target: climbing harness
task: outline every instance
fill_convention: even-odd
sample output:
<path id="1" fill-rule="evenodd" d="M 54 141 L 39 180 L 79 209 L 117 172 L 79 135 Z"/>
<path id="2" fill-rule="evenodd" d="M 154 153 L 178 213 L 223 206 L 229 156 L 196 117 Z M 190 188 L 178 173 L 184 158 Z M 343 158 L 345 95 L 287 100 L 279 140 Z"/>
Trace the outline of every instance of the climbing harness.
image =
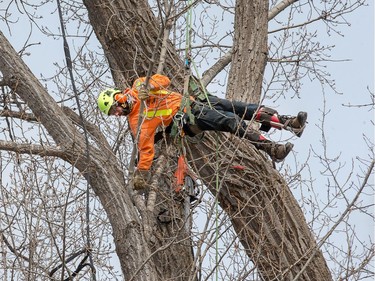
<path id="1" fill-rule="evenodd" d="M 189 209 L 199 201 L 198 196 L 200 192 L 196 180 L 196 178 L 190 170 L 186 160 L 186 150 L 184 146 L 184 141 L 185 133 L 192 136 L 197 134 L 202 133 L 195 124 L 195 118 L 191 111 L 191 105 L 192 105 L 190 96 L 192 71 L 191 68 L 191 34 L 192 30 L 191 26 L 192 22 L 192 3 L 190 0 L 187 7 L 189 7 L 186 18 L 187 26 L 186 37 L 185 58 L 184 62 L 185 66 L 184 89 L 180 107 L 176 115 L 174 116 L 172 130 L 171 134 L 175 141 L 175 143 L 179 148 L 179 153 L 176 170 L 174 174 L 174 189 L 176 197 L 184 200 L 186 218 L 189 214 Z"/>

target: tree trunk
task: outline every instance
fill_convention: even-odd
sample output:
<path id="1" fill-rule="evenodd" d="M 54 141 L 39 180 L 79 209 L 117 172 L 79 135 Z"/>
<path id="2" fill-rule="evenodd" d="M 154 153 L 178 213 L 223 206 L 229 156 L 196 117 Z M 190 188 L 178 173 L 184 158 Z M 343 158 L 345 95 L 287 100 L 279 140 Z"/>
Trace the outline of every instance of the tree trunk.
<path id="1" fill-rule="evenodd" d="M 126 280 L 179 280 L 194 279 L 191 273 L 192 265 L 191 242 L 186 228 L 181 204 L 162 195 L 171 193 L 167 176 L 156 179 L 157 186 L 165 188 L 151 190 L 145 203 L 142 197 L 128 189 L 123 173 L 114 162 L 115 157 L 108 144 L 94 137 L 101 132 L 92 133 L 90 137 L 95 144 L 90 146 L 90 160 L 86 156 L 85 141 L 81 134 L 21 60 L 0 32 L 0 67 L 4 80 L 27 104 L 63 152 L 62 158 L 72 164 L 90 179 L 91 185 L 106 211 L 112 227 L 116 249 Z M 227 139 L 225 134 L 219 134 L 219 139 L 207 133 L 203 141 L 191 146 L 192 153 L 189 157 L 199 169 L 197 173 L 214 195 L 218 188 L 213 184 L 217 172 L 220 180 L 218 198 L 221 206 L 228 214 L 243 246 L 265 280 L 293 280 L 299 273 L 307 258 L 313 253 L 315 257 L 298 280 L 332 280 L 321 251 L 316 249 L 316 244 L 299 207 L 282 177 L 256 149 L 236 138 Z M 114 1 L 97 0 L 85 2 L 95 32 L 104 49 L 112 70 L 115 81 L 118 86 L 131 83 L 133 78 L 146 74 L 158 35 L 159 23 L 150 10 L 146 1 Z M 255 100 L 261 89 L 266 39 L 262 37 L 258 43 L 254 39 L 251 43 L 250 57 L 245 56 L 246 35 L 236 31 L 235 42 L 239 48 L 233 52 L 234 60 L 231 72 L 230 91 L 236 93 L 251 94 L 252 98 L 242 97 L 246 100 Z M 261 1 L 251 2 L 237 1 L 236 12 L 243 13 L 236 16 L 236 26 L 243 26 L 238 22 L 242 17 L 247 26 L 250 16 L 255 19 L 250 28 L 259 29 L 259 36 L 266 36 L 267 25 L 260 25 L 267 16 L 267 6 Z M 173 73 L 175 85 L 180 85 L 183 71 L 182 63 L 169 43 L 166 62 L 168 73 Z M 155 221 L 161 207 L 153 208 L 153 196 L 159 196 L 156 202 L 166 204 L 174 219 L 169 223 L 164 224 Z M 233 77 L 240 72 L 244 73 L 241 79 Z M 241 165 L 245 168 L 239 171 L 234 165 Z M 243 61 L 245 66 L 237 66 Z M 214 158 L 217 152 L 219 157 Z"/>
<path id="2" fill-rule="evenodd" d="M 159 34 L 159 22 L 150 10 L 147 1 L 110 1 L 92 0 L 83 2 L 87 8 L 90 21 L 98 38 L 102 45 L 108 59 L 115 80 L 115 84 L 122 88 L 126 85 L 131 85 L 135 78 L 146 75 L 151 64 L 155 73 L 158 62 L 152 62 L 153 52 L 157 52 L 156 58 L 159 58 L 160 50 L 153 49 L 157 40 L 162 40 L 163 36 Z M 151 211 L 151 217 L 143 222 L 152 233 L 150 244 L 151 251 L 154 252 L 152 259 L 156 266 L 160 280 L 188 280 L 192 275 L 191 271 L 193 260 L 190 231 L 187 231 L 183 203 L 173 200 L 171 194 L 170 179 L 161 177 L 156 184 L 158 188 L 156 202 L 157 207 Z M 182 63 L 171 44 L 168 40 L 165 47 L 169 56 L 166 62 L 165 68 L 172 79 L 172 83 L 177 86 L 181 84 L 183 80 Z M 165 209 L 169 210 L 172 220 L 168 223 L 161 223 L 156 220 L 157 215 Z M 140 209 L 149 207 L 137 205 Z M 170 174 L 174 171 L 164 171 Z M 118 24 L 120 20 L 123 24 Z"/>
<path id="3" fill-rule="evenodd" d="M 227 96 L 236 100 L 240 100 L 252 103 L 259 103 L 262 87 L 263 77 L 267 59 L 268 5 L 268 1 L 260 0 L 251 1 L 243 0 L 237 0 L 235 11 L 235 29 L 233 47 L 232 63 L 229 75 L 227 91 Z"/>
<path id="4" fill-rule="evenodd" d="M 158 280 L 155 266 L 151 261 L 144 265 L 142 263 L 152 255 L 144 237 L 142 221 L 138 219 L 138 216 L 133 207 L 129 196 L 126 191 L 126 186 L 123 178 L 123 174 L 113 162 L 108 162 L 108 155 L 113 155 L 112 159 L 116 159 L 107 143 L 97 142 L 99 149 L 90 146 L 90 159 L 86 158 L 85 142 L 81 133 L 72 125 L 72 121 L 67 118 L 63 111 L 50 96 L 45 89 L 21 60 L 13 48 L 0 31 L 0 48 L 1 52 L 0 67 L 5 82 L 26 102 L 38 119 L 43 125 L 63 152 L 62 158 L 70 163 L 83 173 L 86 177 L 90 177 L 91 186 L 101 202 L 107 214 L 113 229 L 113 233 L 116 244 L 116 251 L 120 260 L 125 261 L 121 263 L 123 274 L 129 279 L 139 268 L 143 268 L 138 274 L 136 280 Z"/>
<path id="5" fill-rule="evenodd" d="M 297 275 L 310 253 L 316 251 L 316 242 L 307 225 L 301 210 L 280 174 L 251 146 L 240 145 L 233 150 L 227 149 L 225 141 L 224 146 L 227 154 L 220 157 L 225 173 L 220 173 L 221 185 L 219 200 L 220 204 L 232 219 L 235 228 L 249 256 L 257 266 L 264 280 L 293 280 L 293 276 Z M 229 93 L 241 93 L 235 95 L 236 99 L 258 102 L 260 96 L 263 76 L 267 55 L 267 31 L 268 5 L 267 1 L 261 1 L 249 2 L 244 0 L 236 3 L 236 26 L 235 41 L 229 87 Z M 211 163 L 217 163 L 207 155 L 213 155 L 217 148 L 213 138 L 208 135 L 204 141 L 197 145 L 192 145 L 192 154 L 190 160 L 195 162 L 195 167 L 201 167 L 197 173 L 215 195 L 216 188 L 212 183 L 215 170 Z M 331 280 L 331 275 L 321 252 L 317 250 L 315 260 L 306 269 L 300 280 Z M 103 46 L 109 46 L 108 38 L 95 23 L 104 22 L 107 15 L 105 11 L 92 10 L 87 2 L 90 19 L 94 19 L 90 16 L 95 12 L 95 22 L 91 22 Z M 153 51 L 147 51 L 155 45 L 153 38 L 159 31 L 144 29 L 138 32 L 143 35 L 142 46 L 148 46 L 143 50 L 149 54 Z M 135 59 L 122 49 L 116 48 L 110 50 L 112 57 L 117 57 L 130 62 Z M 144 22 L 143 17 L 139 16 L 126 23 L 126 29 L 136 29 L 135 23 Z M 120 31 L 122 38 L 130 38 L 124 34 L 125 27 L 113 27 L 111 36 L 117 38 Z M 247 167 L 244 173 L 231 169 L 235 162 Z M 166 61 L 176 63 L 176 56 L 170 52 Z M 137 69 L 140 73 L 146 73 L 147 65 L 142 64 L 143 70 Z M 174 70 L 183 63 L 172 64 Z M 127 73 L 128 68 L 124 68 L 121 73 Z M 131 5 L 132 1 L 124 1 L 127 5 Z M 177 73 L 183 73 L 182 66 Z M 141 13 L 149 15 L 144 9 Z M 150 25 L 157 28 L 157 23 Z M 145 42 L 145 38 L 152 39 Z M 106 1 L 96 0 L 101 3 Z M 141 0 L 143 8 L 145 4 Z M 127 78 L 133 75 L 127 74 Z M 145 31 L 149 34 L 144 36 Z M 119 18 L 114 21 L 119 22 Z M 147 20 L 153 17 L 149 16 Z"/>
<path id="6" fill-rule="evenodd" d="M 218 201 L 230 218 L 238 236 L 248 255 L 254 263 L 264 280 L 293 280 L 300 271 L 311 254 L 315 254 L 313 261 L 307 268 L 298 280 L 332 280 L 331 275 L 321 251 L 316 249 L 316 243 L 311 231 L 308 227 L 303 214 L 297 202 L 290 191 L 285 181 L 260 152 L 250 145 L 241 140 L 234 138 L 227 139 L 214 137 L 207 134 L 204 140 L 192 150 L 191 160 L 198 167 L 202 167 L 199 171 L 200 177 L 209 187 L 212 194 L 217 194 L 217 187 L 209 183 L 216 182 L 215 178 L 219 170 L 219 190 Z M 211 151 L 212 158 L 207 157 Z"/>
<path id="7" fill-rule="evenodd" d="M 115 83 L 119 87 L 123 87 L 130 84 L 137 78 L 141 76 L 146 76 L 149 66 L 153 65 L 153 73 L 156 73 L 157 67 L 157 62 L 152 62 L 153 52 L 157 52 L 156 58 L 159 58 L 160 50 L 153 49 L 157 40 L 162 40 L 164 36 L 159 36 L 160 22 L 154 15 L 150 9 L 147 0 L 131 1 L 123 1 L 83 0 L 84 3 L 87 8 L 90 21 L 93 26 L 96 35 L 101 43 L 111 67 Z M 183 72 L 180 71 L 183 65 L 172 44 L 168 41 L 165 47 L 169 56 L 164 67 L 166 74 L 172 79 L 172 83 L 176 85 L 183 82 Z"/>

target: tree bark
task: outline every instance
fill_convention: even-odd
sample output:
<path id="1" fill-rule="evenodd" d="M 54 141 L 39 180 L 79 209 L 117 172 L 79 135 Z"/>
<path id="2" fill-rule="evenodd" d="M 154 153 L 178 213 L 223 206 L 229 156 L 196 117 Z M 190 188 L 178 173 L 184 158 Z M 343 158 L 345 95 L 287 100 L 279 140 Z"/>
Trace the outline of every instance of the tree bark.
<path id="1" fill-rule="evenodd" d="M 301 210 L 280 174 L 252 147 L 241 145 L 232 150 L 236 153 L 226 147 L 225 151 L 230 154 L 220 156 L 223 163 L 225 174 L 220 173 L 220 181 L 219 201 L 221 205 L 231 218 L 234 226 L 249 256 L 257 266 L 264 280 L 293 280 L 311 251 L 315 251 L 316 243 L 314 238 L 306 223 Z M 267 1 L 261 1 L 249 2 L 244 0 L 236 3 L 236 32 L 228 92 L 238 99 L 247 101 L 258 102 L 260 97 L 262 82 L 267 55 L 267 31 L 268 5 Z M 217 149 L 213 138 L 208 135 L 204 141 L 197 145 L 191 144 L 192 155 L 190 159 L 196 167 L 201 167 L 197 173 L 215 195 L 216 189 L 214 176 L 215 170 L 211 163 L 217 163 L 207 155 L 213 155 Z M 314 263 L 310 264 L 300 280 L 331 280 L 331 276 L 323 256 L 319 250 Z M 124 60 L 134 59 L 121 49 L 112 50 L 112 57 L 120 57 Z M 234 163 L 239 163 L 246 167 L 246 172 L 242 174 L 230 168 Z M 105 46 L 109 45 L 107 38 L 101 32 L 97 32 L 99 41 Z M 106 15 L 95 10 L 95 21 L 105 21 Z M 142 46 L 147 46 L 146 50 L 151 46 L 155 45 L 153 40 L 142 41 Z M 166 61 L 175 63 L 175 56 L 170 53 Z M 143 72 L 137 68 L 139 72 L 146 73 L 147 65 L 142 64 Z M 131 22 L 127 22 L 127 29 L 136 28 L 131 26 Z M 94 11 L 86 4 L 90 15 Z M 144 21 L 139 17 L 132 22 Z M 92 22 L 95 31 L 97 22 Z M 154 37 L 150 34 L 142 39 Z M 115 38 L 117 30 L 112 30 Z M 125 28 L 115 27 L 120 31 Z M 148 32 L 147 28 L 140 33 Z M 181 66 L 178 72 L 183 73 Z M 132 1 L 124 1 L 129 5 Z M 183 63 L 176 63 L 178 67 Z M 127 77 L 133 77 L 130 73 Z M 157 30 L 151 33 L 156 34 Z"/>
<path id="2" fill-rule="evenodd" d="M 219 169 L 219 183 L 218 201 L 230 218 L 238 236 L 248 255 L 254 263 L 264 280 L 292 280 L 300 271 L 305 262 L 316 249 L 315 239 L 307 224 L 302 211 L 282 176 L 277 172 L 261 153 L 252 146 L 242 140 L 234 138 L 219 138 L 206 134 L 204 140 L 192 150 L 191 160 L 197 167 L 201 167 L 199 171 L 200 177 L 207 185 L 212 193 L 216 195 L 218 189 L 214 184 Z M 321 251 L 318 250 L 315 258 L 298 280 L 332 280 L 331 275 Z"/>
<path id="3" fill-rule="evenodd" d="M 95 34 L 101 43 L 109 63 L 113 75 L 114 81 L 118 87 L 124 87 L 124 85 L 131 85 L 134 80 L 141 76 L 146 76 L 149 66 L 153 63 L 153 74 L 157 71 L 157 62 L 152 62 L 153 52 L 158 52 L 156 58 L 159 58 L 160 50 L 153 50 L 157 40 L 162 40 L 164 36 L 158 37 L 161 23 L 153 14 L 146 0 L 132 1 L 123 1 L 83 0 L 84 3 L 89 13 L 89 18 L 94 27 Z M 171 78 L 174 85 L 181 85 L 183 82 L 183 72 L 180 71 L 184 65 L 180 59 L 170 41 L 169 40 L 166 47 L 168 56 L 164 69 L 166 74 Z"/>
<path id="4" fill-rule="evenodd" d="M 24 100 L 63 152 L 62 159 L 68 161 L 90 179 L 91 185 L 95 193 L 99 198 L 107 214 L 113 229 L 113 233 L 116 244 L 116 251 L 121 261 L 122 270 L 126 278 L 130 279 L 133 273 L 138 272 L 136 280 L 158 280 L 156 268 L 151 259 L 148 263 L 143 264 L 151 255 L 150 249 L 144 238 L 142 221 L 138 217 L 131 200 L 127 192 L 123 174 L 112 159 L 116 159 L 107 143 L 97 143 L 99 149 L 90 146 L 90 159 L 86 158 L 84 137 L 72 124 L 63 111 L 52 98 L 19 57 L 19 56 L 0 31 L 0 69 L 7 84 L 14 91 Z M 138 271 L 139 267 L 143 270 Z"/>
<path id="5" fill-rule="evenodd" d="M 263 76 L 267 60 L 267 55 L 268 9 L 268 1 L 259 0 L 253 1 L 241 0 L 237 0 L 235 10 L 235 31 L 234 35 L 232 63 L 229 75 L 227 91 L 227 96 L 236 100 L 240 100 L 253 103 L 259 103 L 262 89 Z"/>
<path id="6" fill-rule="evenodd" d="M 164 203 L 169 207 L 175 205 L 172 222 L 168 224 L 156 223 L 156 216 L 159 210 L 143 202 L 139 196 L 128 189 L 123 172 L 119 169 L 109 145 L 96 137 L 100 132 L 92 133 L 92 138 L 96 143 L 90 147 L 90 160 L 86 156 L 86 145 L 81 134 L 21 60 L 4 36 L 0 32 L 0 69 L 6 82 L 27 104 L 63 152 L 61 158 L 72 164 L 90 179 L 92 187 L 106 211 L 112 226 L 116 250 L 126 280 L 185 280 L 191 276 L 192 256 L 190 251 L 191 243 L 183 226 L 187 222 L 177 220 L 183 218 L 181 204 L 172 201 Z M 281 175 L 275 170 L 263 155 L 252 146 L 234 137 L 229 138 L 223 134 L 206 134 L 204 140 L 197 144 L 190 144 L 191 152 L 189 156 L 192 166 L 199 167 L 196 172 L 214 195 L 218 192 L 218 199 L 221 206 L 228 214 L 243 246 L 264 280 L 292 280 L 299 272 L 310 254 L 316 251 L 316 257 L 298 280 L 332 280 L 331 276 L 321 251 L 317 249 L 315 240 L 305 221 L 301 210 Z M 128 84 L 136 77 L 146 74 L 158 34 L 159 23 L 153 15 L 146 1 L 120 1 L 95 0 L 84 1 L 94 30 L 105 51 L 117 86 Z M 237 98 L 248 101 L 259 101 L 266 56 L 267 16 L 268 6 L 261 0 L 250 2 L 241 0 L 236 3 L 236 33 L 228 93 L 241 93 Z M 174 85 L 181 85 L 183 65 L 172 46 L 168 44 L 167 73 L 173 73 Z M 157 194 L 160 202 L 164 191 L 168 195 L 168 189 L 162 190 L 151 189 L 149 196 Z M 169 185 L 168 178 L 160 177 L 157 181 L 158 186 Z M 219 190 L 214 183 L 217 175 L 219 179 Z M 239 164 L 245 169 L 236 169 Z"/>

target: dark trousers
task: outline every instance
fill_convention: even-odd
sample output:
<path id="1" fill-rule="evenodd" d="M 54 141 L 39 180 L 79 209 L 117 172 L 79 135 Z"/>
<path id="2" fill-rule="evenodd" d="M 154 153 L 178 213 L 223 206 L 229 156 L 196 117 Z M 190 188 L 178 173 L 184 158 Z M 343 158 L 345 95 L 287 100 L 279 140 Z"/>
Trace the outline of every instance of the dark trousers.
<path id="1" fill-rule="evenodd" d="M 259 106 L 258 104 L 248 104 L 243 102 L 226 100 L 213 96 L 209 96 L 206 100 L 194 102 L 192 105 L 191 111 L 195 118 L 195 122 L 201 131 L 217 131 L 228 132 L 243 137 L 243 136 L 252 141 L 260 141 L 260 133 L 251 129 L 247 129 L 247 125 L 243 120 L 252 120 Z"/>

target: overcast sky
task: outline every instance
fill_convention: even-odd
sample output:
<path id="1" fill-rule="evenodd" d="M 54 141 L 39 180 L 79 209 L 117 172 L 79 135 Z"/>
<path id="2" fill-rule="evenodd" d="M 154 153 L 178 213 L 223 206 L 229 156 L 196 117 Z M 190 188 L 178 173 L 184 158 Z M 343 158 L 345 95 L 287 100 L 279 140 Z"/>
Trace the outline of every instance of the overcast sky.
<path id="1" fill-rule="evenodd" d="M 335 80 L 337 89 L 342 95 L 336 94 L 329 90 L 324 92 L 318 83 L 305 81 L 301 93 L 301 99 L 291 99 L 279 100 L 274 104 L 268 104 L 276 107 L 282 114 L 296 114 L 300 109 L 309 112 L 309 124 L 301 139 L 293 137 L 291 141 L 295 144 L 294 154 L 298 162 L 303 164 L 311 150 L 322 152 L 321 143 L 322 137 L 320 128 L 323 108 L 323 100 L 325 100 L 326 111 L 330 111 L 326 117 L 325 132 L 329 157 L 334 158 L 338 157 L 336 163 L 346 164 L 338 177 L 343 184 L 352 168 L 352 161 L 354 161 L 354 175 L 363 175 L 365 166 L 360 164 L 360 159 L 371 159 L 372 155 L 364 139 L 366 135 L 372 142 L 374 138 L 374 114 L 372 106 L 362 107 L 356 106 L 373 103 L 369 90 L 374 94 L 374 5 L 372 0 L 369 7 L 362 8 L 347 17 L 352 26 L 340 28 L 345 37 L 335 36 L 322 38 L 324 44 L 332 43 L 336 46 L 332 53 L 332 60 L 350 60 L 329 63 L 327 69 Z M 29 47 L 30 56 L 24 57 L 26 62 L 38 78 L 41 74 L 45 77 L 53 75 L 55 70 L 52 66 L 55 61 L 62 63 L 63 48 L 61 40 L 47 40 L 39 36 L 42 34 L 33 27 L 33 33 L 29 43 L 40 42 L 40 46 Z M 9 33 L 8 29 L 4 22 L 0 22 L 0 28 L 18 51 L 22 47 L 30 31 L 30 26 L 27 20 L 20 18 L 18 23 L 11 27 L 12 37 Z M 313 170 L 312 172 L 315 179 L 314 192 L 324 198 L 329 190 L 327 186 L 327 178 L 321 175 L 323 168 L 316 157 L 311 156 L 309 162 Z M 361 239 L 374 239 L 374 227 L 372 217 L 360 215 L 359 217 L 355 216 L 353 222 L 357 225 L 358 235 Z M 45 20 L 51 22 L 51 29 L 56 32 L 58 24 L 56 14 L 51 15 L 45 14 Z M 290 138 L 290 132 L 283 133 L 270 136 L 278 141 L 284 141 Z M 372 204 L 375 197 L 360 197 L 368 204 Z M 360 185 L 360 178 L 355 176 L 351 179 L 355 184 Z M 339 214 L 346 206 L 339 206 L 335 211 Z M 296 196 L 300 196 L 300 190 L 293 190 Z M 293 164 L 294 158 L 289 160 Z M 368 192 L 373 195 L 373 190 Z"/>

